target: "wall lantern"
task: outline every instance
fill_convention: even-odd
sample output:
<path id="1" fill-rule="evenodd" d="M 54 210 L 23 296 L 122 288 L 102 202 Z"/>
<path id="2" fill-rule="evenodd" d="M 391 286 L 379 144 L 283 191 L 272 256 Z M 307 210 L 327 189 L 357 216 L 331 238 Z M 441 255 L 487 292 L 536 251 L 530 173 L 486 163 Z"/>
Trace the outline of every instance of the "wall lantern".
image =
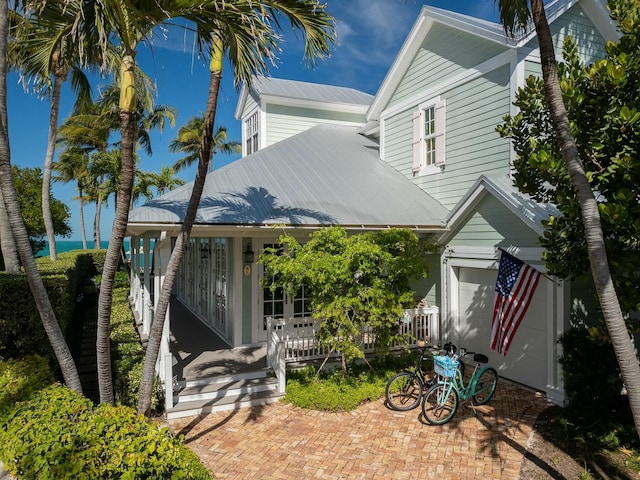
<path id="1" fill-rule="evenodd" d="M 209 257 L 210 252 L 210 248 L 208 243 L 203 243 L 201 249 L 200 248 L 201 259 L 208 259 Z"/>
<path id="2" fill-rule="evenodd" d="M 244 256 L 244 262 L 248 264 L 250 264 L 254 262 L 254 253 L 251 248 L 251 244 L 249 243 L 248 243 L 245 251 L 243 252 Z"/>

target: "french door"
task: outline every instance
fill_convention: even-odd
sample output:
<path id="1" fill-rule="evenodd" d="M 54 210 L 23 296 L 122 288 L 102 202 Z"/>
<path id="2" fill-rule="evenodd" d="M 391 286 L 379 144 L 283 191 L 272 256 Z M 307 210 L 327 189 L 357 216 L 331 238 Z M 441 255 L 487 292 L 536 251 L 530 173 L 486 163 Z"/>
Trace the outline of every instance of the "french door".
<path id="1" fill-rule="evenodd" d="M 306 295 L 304 286 L 292 297 L 286 294 L 283 288 L 279 286 L 273 291 L 268 285 L 262 285 L 262 280 L 265 274 L 263 265 L 259 265 L 259 294 L 260 314 L 257 320 L 258 342 L 266 342 L 268 331 L 267 324 L 269 318 L 276 319 L 290 319 L 307 317 L 311 315 L 310 304 Z M 281 248 L 281 246 L 273 241 L 266 241 L 261 244 L 260 252 L 266 248 Z"/>

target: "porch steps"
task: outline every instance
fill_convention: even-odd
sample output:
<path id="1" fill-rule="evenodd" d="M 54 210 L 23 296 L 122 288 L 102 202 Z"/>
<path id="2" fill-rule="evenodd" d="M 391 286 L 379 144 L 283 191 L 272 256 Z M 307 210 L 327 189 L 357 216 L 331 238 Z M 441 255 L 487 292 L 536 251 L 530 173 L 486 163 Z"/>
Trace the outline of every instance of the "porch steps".
<path id="1" fill-rule="evenodd" d="M 264 405 L 276 402 L 284 395 L 277 391 L 277 379 L 269 375 L 267 370 L 200 379 L 191 381 L 179 382 L 180 390 L 174 394 L 174 406 L 166 412 L 167 419 L 172 419 L 215 412 L 234 410 L 241 408 Z"/>

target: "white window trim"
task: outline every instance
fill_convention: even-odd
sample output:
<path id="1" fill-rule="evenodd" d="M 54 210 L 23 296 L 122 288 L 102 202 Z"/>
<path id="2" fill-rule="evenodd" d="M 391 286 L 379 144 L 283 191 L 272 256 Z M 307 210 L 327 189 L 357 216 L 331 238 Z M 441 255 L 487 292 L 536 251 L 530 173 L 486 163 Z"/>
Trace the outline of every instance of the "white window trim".
<path id="1" fill-rule="evenodd" d="M 263 148 L 262 141 L 261 127 L 263 119 L 261 113 L 259 109 L 254 109 L 244 118 L 243 123 L 243 134 L 242 153 L 244 157 L 259 150 Z M 257 132 L 249 137 L 248 127 L 249 121 L 255 116 L 257 120 Z M 257 148 L 249 153 L 247 146 L 249 139 L 255 137 L 253 136 L 257 135 Z"/>
<path id="2" fill-rule="evenodd" d="M 412 117 L 413 132 L 412 143 L 412 172 L 414 176 L 421 176 L 440 172 L 445 163 L 446 154 L 445 150 L 446 104 L 445 100 L 437 97 L 420 104 L 417 111 L 415 111 Z M 430 108 L 434 108 L 435 126 L 435 163 L 426 166 L 425 137 L 425 130 L 424 126 L 425 118 L 425 111 Z"/>

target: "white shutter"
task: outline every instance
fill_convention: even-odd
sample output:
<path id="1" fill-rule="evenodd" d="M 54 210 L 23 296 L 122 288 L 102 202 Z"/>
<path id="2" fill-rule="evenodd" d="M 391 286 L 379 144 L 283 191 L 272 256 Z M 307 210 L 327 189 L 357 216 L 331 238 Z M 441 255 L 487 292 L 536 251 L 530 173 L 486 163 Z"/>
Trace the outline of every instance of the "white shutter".
<path id="1" fill-rule="evenodd" d="M 423 111 L 419 110 L 413 114 L 413 141 L 412 139 L 413 154 L 412 172 L 416 173 L 420 171 L 422 163 L 422 141 L 424 132 L 423 119 Z"/>
<path id="2" fill-rule="evenodd" d="M 435 140 L 436 156 L 435 161 L 436 165 L 443 165 L 445 162 L 445 131 L 446 127 L 445 110 L 445 100 L 441 100 L 435 104 L 435 132 L 436 136 Z"/>

